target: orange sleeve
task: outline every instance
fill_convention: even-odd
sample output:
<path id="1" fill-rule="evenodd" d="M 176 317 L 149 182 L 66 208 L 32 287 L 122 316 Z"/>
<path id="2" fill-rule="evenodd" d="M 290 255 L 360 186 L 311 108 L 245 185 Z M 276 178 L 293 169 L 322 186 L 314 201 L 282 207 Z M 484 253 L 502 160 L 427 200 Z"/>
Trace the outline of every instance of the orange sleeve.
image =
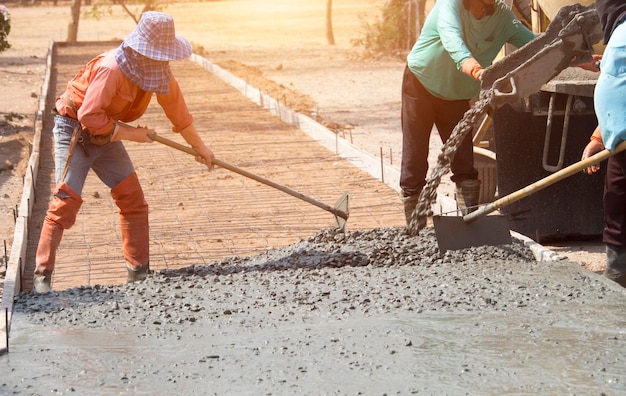
<path id="1" fill-rule="evenodd" d="M 163 109 L 166 115 L 171 122 L 172 123 L 174 132 L 179 132 L 187 127 L 193 122 L 193 118 L 189 111 L 178 83 L 172 74 L 170 79 L 169 90 L 169 94 L 157 94 L 156 97 L 158 102 Z"/>

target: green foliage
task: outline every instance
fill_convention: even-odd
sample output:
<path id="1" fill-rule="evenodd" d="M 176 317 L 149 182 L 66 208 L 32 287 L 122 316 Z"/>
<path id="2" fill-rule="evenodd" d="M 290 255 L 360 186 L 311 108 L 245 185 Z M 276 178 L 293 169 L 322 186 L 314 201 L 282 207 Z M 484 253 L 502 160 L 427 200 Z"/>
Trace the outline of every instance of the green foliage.
<path id="1" fill-rule="evenodd" d="M 8 36 L 10 32 L 11 25 L 10 24 L 10 15 L 7 8 L 3 5 L 0 4 L 0 52 L 9 49 L 11 46 L 8 41 Z"/>
<path id="2" fill-rule="evenodd" d="M 362 48 L 364 57 L 372 57 L 377 58 L 381 56 L 402 56 L 406 53 L 409 33 L 408 8 L 408 4 L 406 0 L 388 0 L 382 10 L 382 15 L 380 19 L 373 23 L 364 22 L 363 27 L 365 32 L 362 38 L 353 40 L 352 44 L 356 47 Z"/>
<path id="3" fill-rule="evenodd" d="M 99 0 L 94 2 L 89 10 L 85 12 L 85 15 L 96 19 L 100 19 L 107 15 L 112 15 L 112 6 L 119 5 L 137 24 L 142 13 L 148 11 L 163 11 L 172 0 Z"/>

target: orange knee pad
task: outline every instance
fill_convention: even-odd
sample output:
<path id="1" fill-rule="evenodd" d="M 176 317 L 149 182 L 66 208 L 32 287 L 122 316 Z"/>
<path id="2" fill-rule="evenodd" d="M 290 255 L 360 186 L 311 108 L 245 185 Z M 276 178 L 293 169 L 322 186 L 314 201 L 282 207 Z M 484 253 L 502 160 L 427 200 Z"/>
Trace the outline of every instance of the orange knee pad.
<path id="1" fill-rule="evenodd" d="M 64 229 L 70 229 L 75 223 L 77 214 L 83 202 L 80 196 L 70 187 L 66 183 L 62 183 L 55 189 L 53 201 L 50 204 L 46 215 L 46 219 L 58 225 Z"/>

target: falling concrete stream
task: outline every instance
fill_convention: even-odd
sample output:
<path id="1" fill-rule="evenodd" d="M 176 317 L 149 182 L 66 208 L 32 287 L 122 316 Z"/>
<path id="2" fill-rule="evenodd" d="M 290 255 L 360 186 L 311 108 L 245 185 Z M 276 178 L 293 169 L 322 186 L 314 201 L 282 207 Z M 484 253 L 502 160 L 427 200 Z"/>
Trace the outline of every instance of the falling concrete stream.
<path id="1" fill-rule="evenodd" d="M 306 240 L 256 256 L 224 259 L 211 264 L 159 272 L 142 284 L 84 287 L 38 295 L 18 295 L 15 305 L 9 354 L 1 357 L 0 394 L 206 394 L 482 394 L 554 394 L 617 395 L 626 393 L 626 293 L 617 285 L 570 262 L 540 263 L 523 246 L 479 247 L 439 255 L 433 229 L 427 228 L 417 237 L 409 237 L 401 227 L 347 233 L 326 229 Z"/>

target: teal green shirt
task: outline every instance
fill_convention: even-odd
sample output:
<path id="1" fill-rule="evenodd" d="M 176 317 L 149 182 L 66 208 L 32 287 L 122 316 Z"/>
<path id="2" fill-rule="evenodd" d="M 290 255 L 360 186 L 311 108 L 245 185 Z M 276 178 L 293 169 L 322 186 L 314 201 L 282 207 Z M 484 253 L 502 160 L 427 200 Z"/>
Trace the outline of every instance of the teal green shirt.
<path id="1" fill-rule="evenodd" d="M 461 72 L 461 65 L 466 59 L 473 57 L 484 67 L 488 67 L 493 61 L 506 42 L 519 48 L 534 39 L 535 35 L 518 20 L 510 8 L 501 0 L 496 0 L 494 14 L 477 20 L 463 5 L 463 0 L 438 0 L 426 19 L 422 32 L 407 57 L 408 66 L 424 87 L 436 97 L 447 100 L 464 100 L 477 97 L 480 91 L 480 82 Z"/>

